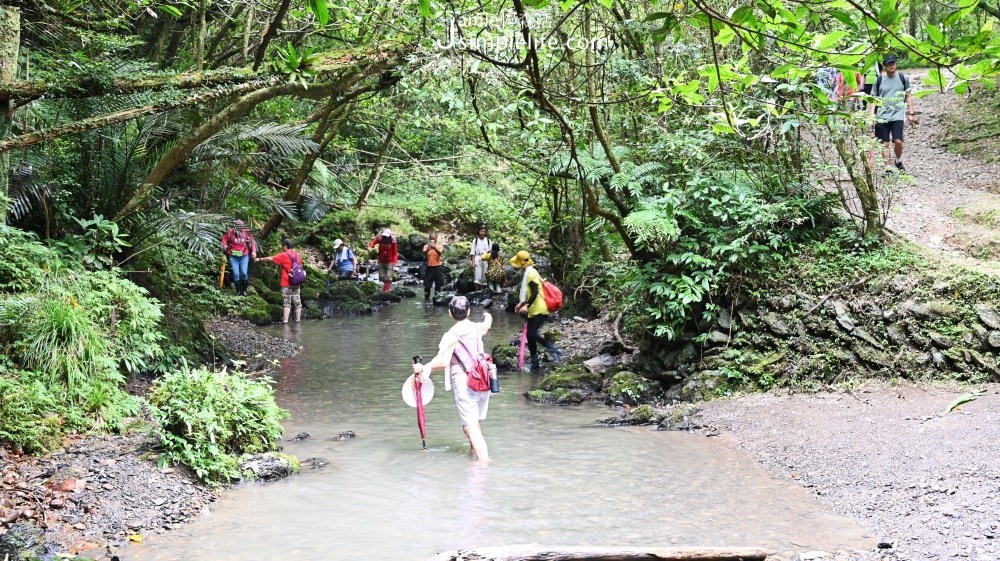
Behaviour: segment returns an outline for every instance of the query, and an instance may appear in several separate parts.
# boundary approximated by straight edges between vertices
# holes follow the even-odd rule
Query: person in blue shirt
[[[349,280],[355,277],[357,273],[357,259],[355,253],[340,239],[334,240],[334,256],[326,271],[328,274],[335,266],[337,269],[337,276],[339,280]]]

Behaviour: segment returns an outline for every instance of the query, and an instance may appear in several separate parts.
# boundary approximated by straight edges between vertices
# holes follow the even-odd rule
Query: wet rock
[[[52,555],[53,548],[46,542],[44,530],[35,524],[26,522],[19,522],[12,525],[4,534],[0,535],[0,559],[9,559],[9,561],[32,561],[47,558]]]
[[[609,354],[602,354],[583,362],[583,365],[591,372],[600,374],[606,371],[610,368],[618,364],[618,358]]]
[[[984,304],[978,304],[975,308],[981,322],[988,327],[992,329],[1000,329],[1000,314],[995,307]]]
[[[283,478],[291,475],[298,471],[298,466],[293,463],[289,457],[273,453],[265,453],[246,456],[240,459],[239,466],[241,472],[248,475],[250,479],[261,480],[271,480]]]
[[[348,430],[337,434],[330,440],[341,441],[347,441],[356,438],[356,434],[352,431]]]
[[[302,441],[307,439],[310,437],[309,433],[305,432],[301,432],[297,434],[290,440],[293,441]]]
[[[641,405],[636,407],[632,408],[617,416],[609,417],[595,422],[608,426],[627,426],[655,424],[655,412],[651,405]]]
[[[559,405],[576,405],[582,403],[585,399],[584,393],[578,389],[570,389],[560,388],[553,391],[539,390],[528,391],[525,395],[529,400],[541,403],[545,403]]]
[[[519,349],[513,345],[507,344],[493,346],[491,353],[494,363],[499,371],[512,371],[517,370],[517,362]]]
[[[625,352],[625,347],[619,342],[615,340],[607,341],[602,343],[598,352],[601,355],[618,355]]]
[[[479,302],[480,306],[484,308],[490,308],[493,306],[494,302],[491,298],[486,298]]]

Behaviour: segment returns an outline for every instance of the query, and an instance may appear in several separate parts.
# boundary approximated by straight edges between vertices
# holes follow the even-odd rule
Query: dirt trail
[[[987,163],[949,151],[945,140],[946,126],[949,119],[965,110],[966,100],[952,93],[944,94],[936,93],[916,101],[917,123],[907,127],[904,161],[913,182],[899,181],[888,226],[894,232],[945,257],[980,269],[1000,272],[996,259],[1000,254],[1000,233],[994,225],[1000,223],[1000,162]],[[910,71],[915,86],[924,73]]]

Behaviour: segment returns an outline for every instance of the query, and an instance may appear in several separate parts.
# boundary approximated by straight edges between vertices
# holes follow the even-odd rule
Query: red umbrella
[[[518,359],[518,370],[524,369],[523,368],[525,356],[525,349],[527,341],[527,324],[525,323],[522,330],[521,337],[519,354]]]

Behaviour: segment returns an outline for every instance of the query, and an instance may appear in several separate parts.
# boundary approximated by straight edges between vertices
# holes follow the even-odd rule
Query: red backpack
[[[544,299],[548,310],[550,313],[558,311],[563,306],[563,295],[560,289],[553,283],[547,280],[543,280],[542,290]]]
[[[491,355],[484,353],[482,349],[482,337],[478,338],[479,344],[477,353],[472,353],[460,337],[457,342],[464,348],[465,354],[471,357],[474,362],[471,367],[466,366],[466,362],[456,351],[453,355],[463,367],[466,371],[468,388],[472,391],[481,392],[490,391],[490,379],[495,368]]]

